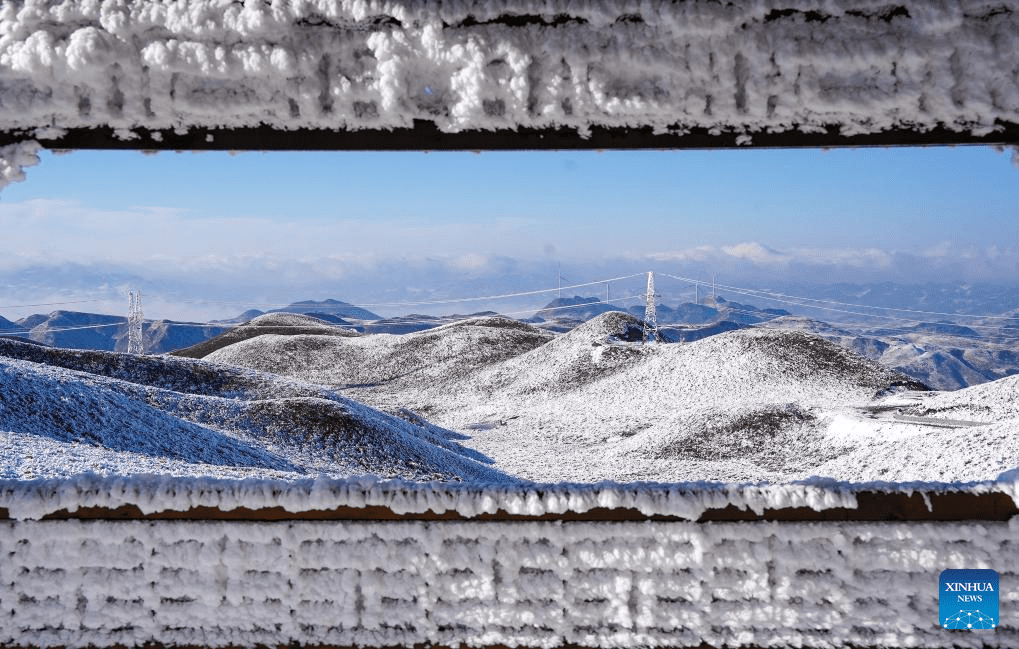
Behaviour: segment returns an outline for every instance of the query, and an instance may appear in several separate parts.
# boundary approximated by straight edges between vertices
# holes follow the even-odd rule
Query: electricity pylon
[[[141,291],[129,291],[128,341],[128,353],[135,354],[144,354],[143,325],[144,318],[141,301]]]
[[[657,339],[658,330],[656,316],[655,297],[654,276],[653,272],[648,271],[648,279],[646,301],[646,307],[644,319],[643,340],[645,343],[650,342],[654,343]]]

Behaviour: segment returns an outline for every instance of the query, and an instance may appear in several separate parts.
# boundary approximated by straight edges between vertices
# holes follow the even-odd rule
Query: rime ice
[[[904,1],[893,6],[869,0],[716,3],[619,0],[615,2],[543,2],[536,0],[412,2],[407,0],[228,3],[201,0],[179,3],[145,1],[126,3],[69,0],[61,3],[7,2],[0,17],[0,131],[109,126],[126,139],[140,137],[132,129],[236,128],[265,124],[274,128],[383,129],[411,126],[415,119],[431,121],[444,131],[566,127],[585,132],[594,126],[650,127],[658,131],[698,128],[742,133],[741,144],[760,131],[814,130],[835,126],[847,135],[904,127],[920,131],[936,127],[982,134],[995,130],[997,121],[1019,122],[1019,30],[1015,1],[988,3]]]

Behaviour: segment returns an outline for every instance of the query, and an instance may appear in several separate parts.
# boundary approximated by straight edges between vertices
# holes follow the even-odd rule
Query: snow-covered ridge
[[[911,494],[920,493],[929,504],[931,495],[945,493],[1006,494],[1019,506],[1019,480],[958,484],[930,483],[842,483],[819,479],[784,485],[743,485],[703,482],[667,484],[642,483],[544,484],[419,483],[371,478],[337,479],[326,478],[289,480],[192,478],[186,480],[164,475],[102,476],[86,473],[65,479],[0,480],[0,509],[6,509],[11,519],[30,520],[65,510],[72,514],[83,508],[115,509],[127,505],[135,506],[144,515],[166,512],[186,512],[199,506],[227,512],[241,508],[256,511],[277,508],[296,514],[348,508],[385,507],[397,515],[452,512],[466,519],[501,512],[515,516],[538,517],[549,514],[583,513],[595,510],[636,510],[646,516],[667,516],[696,521],[707,511],[732,507],[762,515],[766,510],[809,508],[819,512],[834,508],[857,509],[859,493]]]
[[[1019,2],[903,1],[893,5],[877,0],[747,0],[740,2],[637,0],[496,0],[492,1],[318,0],[299,2],[187,2],[67,0],[63,2],[5,2],[0,13],[0,131],[37,131],[37,138],[58,137],[62,128],[112,127],[126,140],[141,137],[131,129],[237,128],[264,125],[279,129],[318,128],[346,130],[408,128],[416,118],[433,122],[442,130],[538,128],[651,127],[659,132],[704,128],[747,134],[839,126],[844,136],[899,127],[920,131],[937,127],[986,135],[998,121],[1019,123]]]

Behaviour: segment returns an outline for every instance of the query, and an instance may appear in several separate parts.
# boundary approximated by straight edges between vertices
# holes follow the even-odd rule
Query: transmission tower
[[[648,272],[648,278],[643,336],[644,342],[656,342],[658,331],[656,316],[655,297],[654,276],[653,272]]]
[[[144,318],[141,301],[141,291],[129,291],[128,339],[128,353],[135,354],[144,354],[143,325]]]

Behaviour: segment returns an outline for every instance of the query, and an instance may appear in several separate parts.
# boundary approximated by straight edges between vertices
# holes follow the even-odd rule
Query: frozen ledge
[[[295,3],[191,1],[187,2],[67,0],[63,2],[4,2],[0,17],[0,145],[34,137],[46,146],[158,148],[196,144],[212,148],[315,148],[316,134],[333,133],[329,148],[543,148],[546,135],[552,146],[578,146],[595,137],[595,147],[789,145],[834,142],[888,144],[903,138],[918,143],[1019,142],[1019,2],[830,0],[719,1],[611,0],[437,0],[323,0]]]
[[[957,484],[927,483],[841,483],[824,481],[777,485],[729,485],[714,483],[653,484],[638,483],[492,485],[427,484],[367,479],[311,479],[302,481],[195,479],[155,476],[106,477],[85,474],[74,478],[0,482],[0,517],[21,520],[51,518],[158,518],[228,520],[537,520],[592,521],[658,520],[717,521],[756,520],[788,521],[859,520],[1007,520],[1019,513],[1019,483],[1010,481]]]

